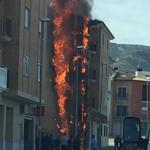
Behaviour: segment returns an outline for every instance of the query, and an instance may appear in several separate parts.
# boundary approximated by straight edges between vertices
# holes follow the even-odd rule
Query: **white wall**
[[[101,147],[103,147],[108,146],[109,134],[109,126],[106,124],[102,124],[102,130],[101,143]],[[107,130],[107,131],[106,132],[106,130]]]
[[[6,108],[9,107],[13,108],[13,119],[14,117],[13,124],[13,150],[23,150],[23,144],[24,138],[23,140],[24,132],[23,134],[24,130],[24,114],[21,114],[20,111],[20,104],[16,101],[15,101],[12,99],[3,98],[3,100],[0,94],[0,96],[0,105],[4,106],[4,123],[6,120]],[[7,130],[5,126],[5,122],[4,125],[4,136],[6,131]],[[4,146],[3,150],[5,150],[5,144],[6,144],[4,140]],[[30,117],[34,120],[34,118],[35,117],[31,116]],[[35,129],[35,123],[34,125],[34,131]],[[9,144],[8,142],[7,144]],[[35,132],[34,133],[35,135]]]

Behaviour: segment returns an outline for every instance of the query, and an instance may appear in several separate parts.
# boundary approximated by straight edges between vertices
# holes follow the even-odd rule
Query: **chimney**
[[[135,73],[135,77],[142,77],[143,75],[143,69],[142,68],[138,66],[137,69],[137,71]]]

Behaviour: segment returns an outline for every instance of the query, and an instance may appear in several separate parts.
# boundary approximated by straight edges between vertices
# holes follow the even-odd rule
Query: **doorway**
[[[34,130],[33,124],[34,126],[33,121],[32,119],[26,119],[25,117],[24,122],[24,150],[33,150],[34,146],[34,131],[33,128]]]

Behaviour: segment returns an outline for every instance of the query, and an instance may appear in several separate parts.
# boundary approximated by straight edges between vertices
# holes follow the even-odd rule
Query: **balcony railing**
[[[10,19],[6,17],[1,17],[0,20],[0,41],[11,41],[11,37],[12,23],[11,19]]]

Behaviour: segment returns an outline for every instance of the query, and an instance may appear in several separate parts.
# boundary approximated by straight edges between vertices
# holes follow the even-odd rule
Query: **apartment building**
[[[148,77],[150,74],[141,70],[142,69],[138,69],[138,71],[136,71],[135,75],[131,75],[123,73],[119,73],[113,81],[112,86],[112,105],[111,130],[110,135],[114,137],[117,135],[121,135],[122,133],[122,125],[123,119],[126,115],[127,116],[139,117],[141,121],[142,133],[142,135],[144,135],[148,124],[149,124],[149,117],[150,119],[149,112],[150,105],[149,102],[149,91],[150,93],[149,85],[149,81]]]
[[[33,110],[37,110],[39,102],[40,71],[41,65],[40,57],[43,56],[43,68],[42,81],[41,79],[43,92],[42,95],[42,103],[43,105],[47,95],[48,94],[44,94],[46,86],[47,81],[45,71],[47,63],[46,40],[42,42],[41,35],[41,19],[47,17],[47,12],[48,0],[12,0],[14,1],[6,0],[0,0],[0,121],[0,150],[35,150],[35,138],[37,131],[37,121],[38,119]],[[44,25],[44,34],[46,31],[46,25]]]
[[[88,66],[89,71],[88,90],[88,109],[87,107],[88,113],[88,127],[90,130],[89,134],[90,140],[93,133],[94,134],[95,134],[98,140],[99,141],[101,142],[98,144],[102,146],[100,147],[106,146],[108,142],[109,130],[108,122],[107,120],[108,116],[107,116],[109,108],[108,107],[108,96],[109,98],[108,91],[108,75],[109,77],[108,68],[108,56],[109,56],[108,52],[109,42],[114,38],[112,34],[105,24],[104,22],[97,20],[92,20],[89,24],[90,31],[89,32],[89,50],[88,48],[89,62]]]

